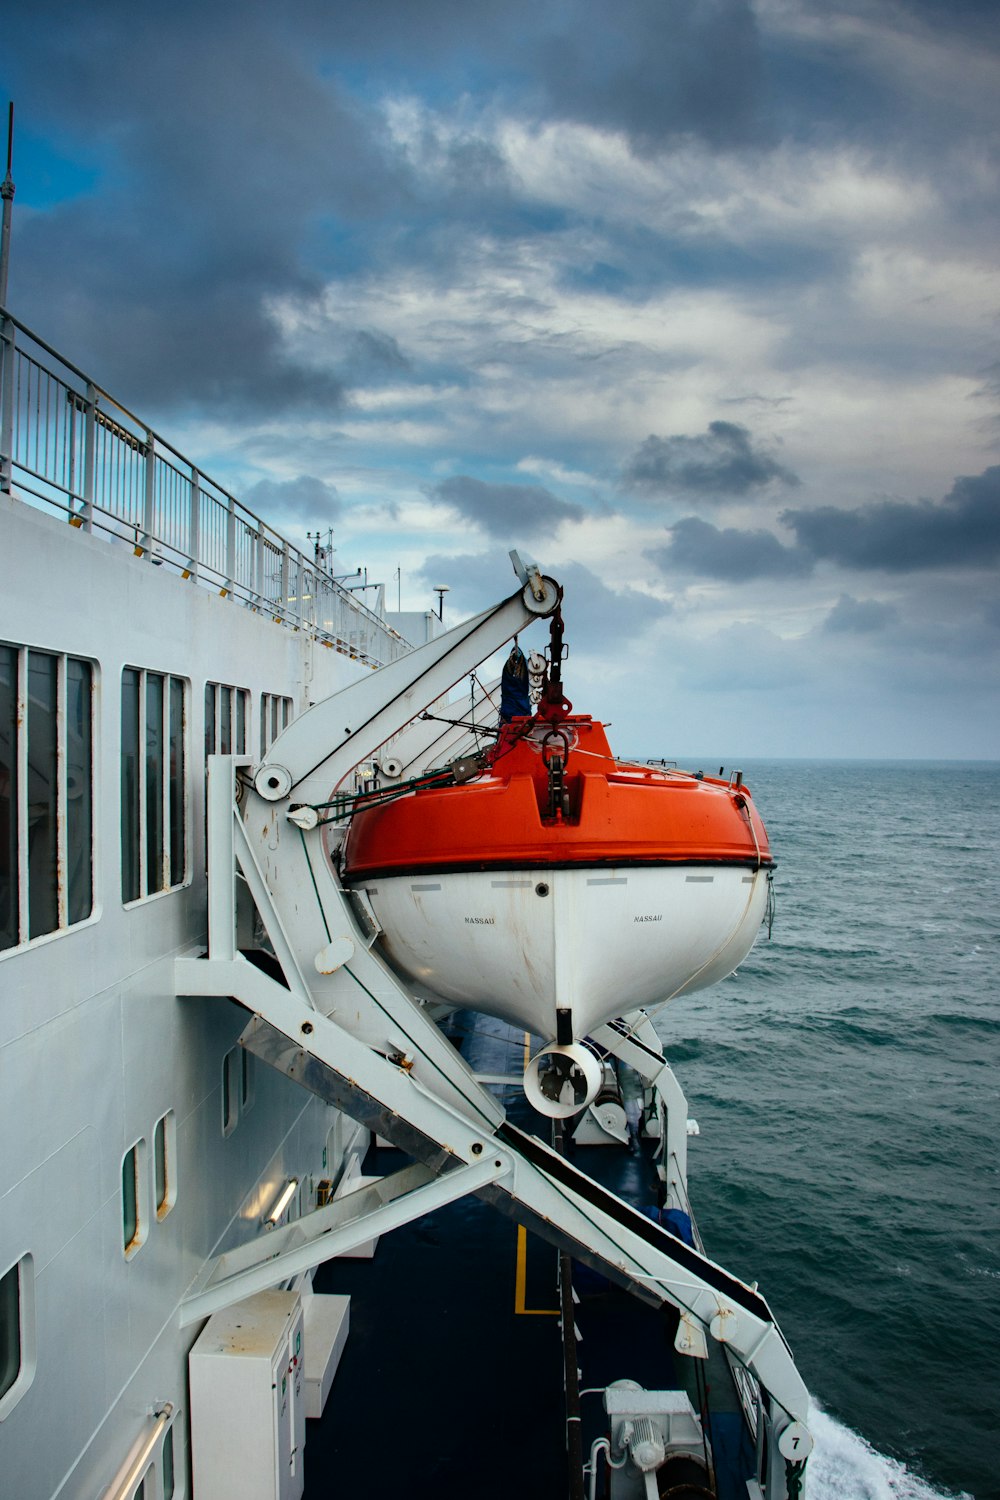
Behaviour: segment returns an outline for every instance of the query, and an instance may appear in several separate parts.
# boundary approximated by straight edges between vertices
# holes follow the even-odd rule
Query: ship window
[[[21,1368],[20,1289],[20,1266],[16,1263],[0,1280],[0,1397],[5,1396],[17,1379]]]
[[[162,1492],[163,1500],[172,1500],[175,1490],[174,1467],[173,1430],[172,1424],[167,1430],[164,1437],[162,1455]]]
[[[244,1114],[251,1108],[255,1097],[255,1056],[244,1048],[241,1048],[240,1110]]]
[[[248,740],[247,733],[249,694],[247,689],[219,683],[207,683],[205,693],[205,744],[206,754],[246,755],[248,751]]]
[[[0,951],[83,922],[93,911],[93,668],[89,661],[0,644]]]
[[[176,1201],[175,1167],[176,1155],[176,1122],[174,1112],[170,1109],[155,1125],[153,1139],[154,1197],[156,1216],[159,1221],[165,1218]]]
[[[0,1422],[7,1416],[30,1385],[35,1371],[33,1258],[30,1254],[22,1257],[0,1277]]]
[[[292,715],[292,698],[278,695],[266,693],[261,695],[260,716],[260,748],[262,757],[266,754],[277,737],[289,725]]]
[[[239,1053],[243,1050],[237,1046],[231,1049],[224,1055],[222,1071],[222,1123],[223,1133],[226,1137],[231,1134],[238,1123],[241,1080],[242,1072]]]
[[[185,685],[182,679],[127,666],[122,673],[121,721],[121,822],[122,900],[127,903],[182,885],[186,875],[186,808]]]
[[[0,949],[16,945],[19,940],[19,909],[18,824],[19,795],[17,743],[18,705],[18,651],[13,647],[0,644]]]
[[[145,1140],[139,1140],[123,1156],[121,1175],[122,1193],[122,1217],[123,1247],[126,1258],[130,1259],[145,1241],[147,1231],[146,1216],[142,1199],[142,1182],[146,1153]]]

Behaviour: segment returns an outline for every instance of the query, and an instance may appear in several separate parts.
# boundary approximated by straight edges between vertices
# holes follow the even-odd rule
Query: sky
[[[757,756],[996,758],[1000,755],[1000,192],[1000,6],[980,0],[348,0],[138,3],[11,0],[5,11],[0,93],[16,105],[10,310],[293,539],[333,527],[339,572],[362,566],[404,610],[429,608],[441,583],[450,623],[512,592],[511,546],[565,584],[566,690],[577,709],[611,721],[619,752],[734,763]]]

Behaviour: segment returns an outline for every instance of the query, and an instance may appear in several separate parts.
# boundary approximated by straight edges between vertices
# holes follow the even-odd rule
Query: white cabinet
[[[194,1500],[299,1500],[303,1493],[305,1425],[303,1319],[300,1297],[296,1292],[265,1291],[212,1316],[189,1354]]]
[[[348,1336],[350,1296],[334,1294],[317,1294],[310,1291],[302,1293],[305,1337],[305,1402],[306,1418],[321,1418]]]

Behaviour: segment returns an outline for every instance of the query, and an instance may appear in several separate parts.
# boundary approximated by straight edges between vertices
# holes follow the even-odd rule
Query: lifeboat
[[[731,973],[751,949],[766,909],[771,853],[763,823],[741,778],[726,780],[615,759],[602,723],[572,711],[557,679],[546,680],[537,714],[517,715],[502,725],[494,747],[459,771],[354,813],[341,855],[344,884],[365,892],[382,930],[382,949],[391,964],[418,986],[455,1004],[491,1013],[555,1043],[546,1050],[583,1069],[577,1099],[600,1087],[601,1067],[590,1068],[580,1043],[591,1031],[618,1016],[710,985]]]

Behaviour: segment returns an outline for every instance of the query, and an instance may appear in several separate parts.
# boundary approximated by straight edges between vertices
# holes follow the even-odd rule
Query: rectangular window
[[[122,673],[121,720],[121,794],[122,900],[127,903],[182,885],[186,875],[186,819],[185,684],[183,679],[128,666]]]
[[[22,1360],[21,1332],[20,1263],[16,1263],[0,1280],[0,1400],[11,1390],[20,1373]]]
[[[230,1135],[238,1123],[241,1080],[240,1048],[236,1047],[229,1050],[223,1057],[222,1074],[222,1129],[225,1136]]]
[[[207,683],[205,693],[205,754],[245,755],[249,753],[247,729],[249,714],[250,690],[225,684]]]
[[[93,766],[94,668],[88,661],[2,643],[0,647],[0,951],[82,922],[93,912]]]
[[[139,1227],[137,1147],[133,1146],[125,1155],[122,1165],[122,1202],[123,1246],[126,1253],[135,1245]]]
[[[27,763],[29,939],[55,930],[59,926],[58,915],[59,872],[58,867],[58,705],[57,658],[34,651],[28,651],[28,759]]]
[[[145,1241],[148,1231],[148,1198],[143,1186],[144,1174],[147,1168],[147,1152],[145,1140],[140,1139],[125,1154],[122,1161],[121,1177],[122,1197],[122,1225],[123,1247],[126,1259],[130,1259]]]
[[[36,1367],[33,1256],[26,1254],[0,1276],[0,1423],[4,1420],[32,1383]]]
[[[93,806],[92,669],[89,662],[68,658],[66,665],[66,694],[67,776],[66,783],[68,912],[70,925],[85,919],[92,909],[93,872]]]
[[[240,1105],[241,1113],[245,1115],[252,1106],[255,1096],[255,1056],[245,1048],[241,1048],[241,1072]]]
[[[261,697],[260,712],[260,749],[262,759],[278,736],[290,723],[292,715],[292,698],[273,694],[264,693]]]
[[[175,1164],[176,1156],[176,1124],[174,1112],[170,1109],[155,1125],[153,1140],[154,1177],[154,1199],[156,1216],[159,1221],[166,1217],[176,1200]]]
[[[163,1500],[173,1500],[175,1488],[174,1467],[173,1426],[171,1425],[166,1431],[163,1442],[162,1459],[162,1492]]]
[[[18,650],[13,647],[0,644],[0,949],[10,948],[19,942],[18,810],[20,802],[18,784]]]

